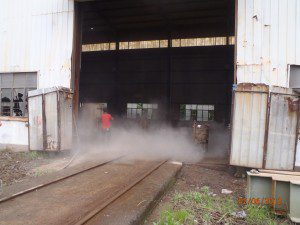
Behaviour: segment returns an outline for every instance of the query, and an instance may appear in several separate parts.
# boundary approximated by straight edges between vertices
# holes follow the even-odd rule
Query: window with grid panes
[[[181,104],[180,107],[180,119],[184,121],[198,121],[202,122],[215,120],[214,119],[214,105],[206,105],[188,104]]]
[[[28,91],[37,89],[37,73],[30,73],[0,73],[0,91],[1,95],[0,110],[1,108],[0,115],[5,116],[28,117]]]
[[[156,112],[158,108],[158,106],[157,104],[139,103],[128,103],[127,106],[127,118],[132,119],[138,118],[144,116],[145,116],[149,119],[154,119],[155,117]]]

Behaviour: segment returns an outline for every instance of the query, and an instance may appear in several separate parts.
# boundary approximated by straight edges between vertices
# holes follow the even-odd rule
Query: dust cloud
[[[91,104],[82,108],[79,119],[78,124],[74,146],[74,150],[76,154],[77,162],[96,160],[106,160],[126,155],[126,159],[130,161],[137,160],[170,160],[191,163],[195,163],[199,162],[205,158],[223,158],[227,156],[229,151],[229,130],[221,123],[211,122],[205,124],[209,126],[209,137],[208,146],[199,144],[194,141],[192,123],[180,124],[175,128],[162,121],[149,121],[149,125],[147,129],[143,129],[138,119],[127,119],[125,114],[123,117],[116,117],[112,123],[111,131],[108,138],[104,133],[101,128],[99,110],[97,104]],[[161,111],[159,114],[163,114]]]
[[[183,128],[179,129],[174,129],[165,125],[145,130],[135,125],[129,126],[131,127],[113,124],[111,131],[110,136],[106,139],[100,129],[92,129],[96,130],[87,136],[88,132],[83,135],[80,135],[79,142],[77,149],[81,157],[85,158],[96,157],[105,157],[127,155],[126,159],[139,160],[169,160],[180,161],[195,162],[200,161],[203,157],[204,152],[201,146],[194,144],[188,130]]]
[[[210,134],[209,135],[208,150],[205,155],[206,157],[217,158],[224,158],[229,156],[230,150],[230,129],[223,124],[224,123],[218,123],[214,122],[209,125],[209,130]]]
[[[79,123],[77,144],[74,148],[77,154],[77,162],[112,159],[117,157],[126,155],[126,160],[129,162],[136,160],[168,160],[192,163],[200,162],[205,157],[222,157],[226,155],[226,148],[224,151],[224,143],[228,142],[228,138],[224,133],[224,126],[217,124],[211,124],[209,129],[214,132],[210,132],[208,151],[205,150],[202,145],[198,145],[194,142],[192,132],[192,127],[188,127],[174,128],[166,124],[158,124],[152,125],[146,130],[141,128],[136,122],[120,119],[115,119],[112,123],[111,133],[107,139],[101,131],[99,121],[92,121],[88,118],[81,118]]]

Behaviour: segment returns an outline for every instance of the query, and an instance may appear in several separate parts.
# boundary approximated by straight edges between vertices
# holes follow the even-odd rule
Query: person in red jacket
[[[105,109],[104,107],[103,112],[101,116],[102,130],[104,134],[105,140],[106,141],[108,141],[109,136],[110,136],[111,120],[113,120],[113,117],[108,112],[106,108]]]

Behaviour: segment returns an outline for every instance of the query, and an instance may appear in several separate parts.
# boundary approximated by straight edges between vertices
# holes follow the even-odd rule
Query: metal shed
[[[55,88],[41,89],[29,92],[28,100],[29,114],[29,150],[37,150],[58,151],[70,149],[72,148],[72,111],[72,92],[68,89],[60,87],[53,87]]]
[[[271,87],[261,84],[238,84],[234,92],[233,123],[231,141],[231,149],[230,164],[238,166],[269,169],[280,170],[293,170],[295,165],[296,147],[298,139],[299,102],[299,94],[287,88],[279,87]]]

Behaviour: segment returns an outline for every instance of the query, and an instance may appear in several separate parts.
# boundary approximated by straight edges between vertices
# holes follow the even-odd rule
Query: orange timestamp
[[[281,197],[275,198],[270,197],[266,198],[254,198],[238,197],[237,202],[238,200],[238,204],[243,205],[251,204],[256,205],[264,204],[267,205],[279,205],[283,204],[282,199]]]

